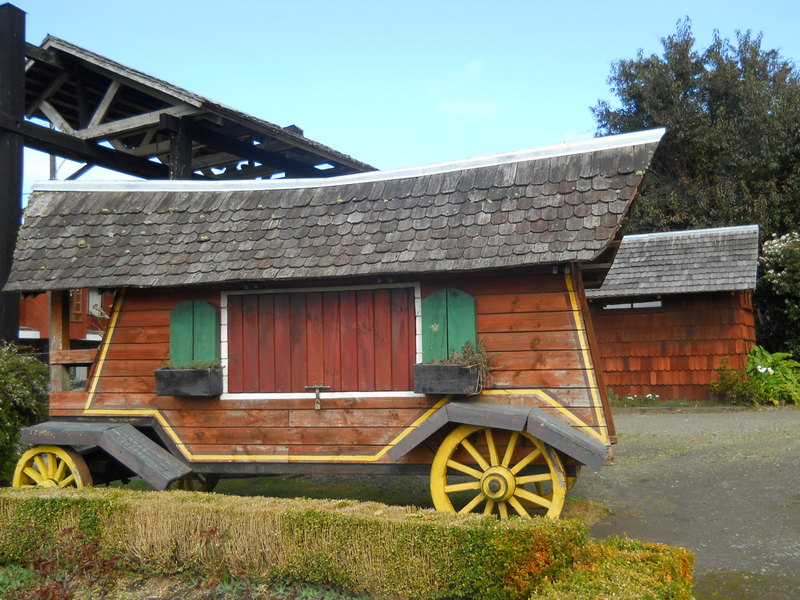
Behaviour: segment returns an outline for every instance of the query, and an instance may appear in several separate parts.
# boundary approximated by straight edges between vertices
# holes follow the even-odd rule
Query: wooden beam
[[[61,72],[58,76],[54,78],[48,86],[26,109],[26,117],[30,117],[38,110],[42,103],[46,100],[53,94],[60,89],[63,84],[69,79],[69,74],[65,72]]]
[[[51,365],[59,364],[62,365],[90,365],[94,363],[97,353],[97,348],[91,349],[79,349],[59,350],[51,349],[49,355],[49,360]]]
[[[71,135],[52,130],[28,121],[16,121],[0,112],[0,131],[12,132],[22,136],[26,145],[38,150],[80,162],[91,163],[95,165],[147,179],[167,179],[169,174],[168,167],[150,161],[128,155],[106,147],[79,139]]]
[[[320,171],[311,166],[285,157],[277,153],[265,150],[251,144],[230,138],[224,135],[195,124],[192,134],[193,139],[213,148],[256,161],[265,165],[270,165],[276,167],[285,172],[290,176],[309,177],[320,177]]]
[[[87,128],[92,128],[100,125],[121,86],[120,80],[116,79],[111,81],[107,90],[102,99],[96,108],[88,124]]]
[[[111,137],[118,137],[139,130],[158,125],[161,115],[171,115],[177,117],[189,116],[197,114],[202,111],[192,106],[183,104],[176,106],[157,110],[91,127],[75,131],[75,136],[84,140],[93,140]]]
[[[16,131],[0,130],[0,290],[6,282],[10,273],[18,231],[21,221],[21,210],[23,163],[23,137]],[[7,3],[0,6],[0,114],[10,120],[22,120],[24,114],[25,66],[25,13],[13,5]],[[15,341],[19,334],[19,294],[3,291],[0,295],[0,338],[9,341]]]
[[[61,132],[69,134],[74,134],[74,129],[64,117],[60,114],[56,108],[46,101],[42,101],[39,107],[42,112],[53,125]]]
[[[63,69],[64,65],[59,59],[54,52],[50,51],[29,43],[25,43],[24,54],[32,60],[44,63],[59,69]]]

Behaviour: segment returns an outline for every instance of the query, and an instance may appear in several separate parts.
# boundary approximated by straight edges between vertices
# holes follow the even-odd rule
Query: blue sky
[[[634,57],[640,48],[647,54],[661,54],[661,38],[674,32],[678,20],[688,15],[700,48],[707,47],[715,29],[732,40],[737,29],[763,33],[763,47],[778,49],[785,59],[800,60],[800,45],[797,28],[800,7],[795,1],[674,1],[647,3],[626,0],[554,2],[513,0],[327,0],[229,0],[225,2],[202,0],[13,0],[27,15],[27,41],[38,44],[49,33],[136,69],[281,126],[296,124],[311,138],[383,169],[427,164],[592,138],[596,125],[589,109],[600,99],[613,100],[607,81],[613,61]],[[26,155],[26,182],[47,177],[46,157]],[[110,177],[92,169],[86,177]],[[58,175],[72,173],[68,165]]]

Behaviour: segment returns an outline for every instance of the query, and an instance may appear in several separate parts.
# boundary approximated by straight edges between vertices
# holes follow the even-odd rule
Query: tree
[[[592,110],[601,134],[613,134],[664,126],[668,130],[655,156],[631,219],[631,231],[658,231],[759,223],[765,235],[781,234],[800,228],[800,78],[793,63],[782,58],[776,50],[761,49],[762,35],[737,32],[735,45],[715,32],[712,44],[704,51],[696,49],[689,19],[678,23],[676,33],[662,39],[664,56],[645,56],[640,49],[634,60],[621,60],[614,64],[608,81],[619,102],[618,108],[601,99]]]
[[[0,486],[9,483],[21,449],[19,443],[19,428],[41,421],[47,415],[48,381],[48,368],[33,355],[24,353],[16,346],[3,342],[0,346]]]

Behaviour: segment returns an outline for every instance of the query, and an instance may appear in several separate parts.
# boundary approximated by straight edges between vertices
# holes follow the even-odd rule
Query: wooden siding
[[[49,335],[49,310],[50,296],[49,292],[31,296],[22,296],[20,302],[20,327],[37,331],[40,339],[47,339]],[[89,332],[103,332],[107,325],[107,318],[94,316],[89,314],[89,290],[78,290],[81,299],[80,306],[81,310],[76,320],[71,313],[69,326],[71,340],[85,340]],[[110,313],[112,301],[110,295],[102,295],[102,308],[106,314]]]
[[[606,385],[619,396],[658,394],[662,400],[678,399],[705,400],[709,398],[708,384],[716,378],[716,369],[725,357],[734,370],[744,366],[748,352],[755,342],[755,330],[751,291],[663,296],[661,308],[603,310],[602,303],[618,303],[618,299],[595,300],[590,305]]]
[[[385,337],[404,340],[409,372],[401,377],[407,382],[415,356],[409,353],[414,344],[413,319],[391,317],[393,309],[414,310],[411,300],[399,300],[410,288],[370,290],[370,294],[331,291],[332,297],[349,298],[337,307],[320,293],[270,295],[274,310],[264,313],[293,326],[267,333],[265,327],[244,327],[248,304],[254,312],[265,295],[239,295],[241,325],[232,343],[248,343],[265,351],[263,335],[291,366],[291,373],[275,373],[275,386],[306,386],[311,378],[341,377],[341,388],[375,392],[369,395],[322,394],[321,410],[314,410],[314,394],[271,395],[267,400],[236,393],[218,398],[156,397],[153,370],[169,363],[169,314],[183,300],[201,300],[220,307],[220,291],[162,290],[129,289],[109,339],[102,347],[86,392],[54,393],[51,399],[52,416],[156,417],[188,460],[200,463],[276,464],[292,462],[389,463],[386,451],[408,428],[446,402],[442,397],[409,395],[381,396],[381,389],[391,377],[378,350]],[[476,298],[477,335],[493,358],[493,382],[476,401],[539,406],[600,440],[608,439],[586,340],[587,317],[579,309],[580,282],[568,283],[564,275],[548,271],[520,276],[468,277],[422,284],[422,296],[440,287],[457,287]],[[309,328],[325,328],[326,320],[339,321],[339,339],[330,347],[328,338],[309,337]],[[260,361],[248,364],[235,367],[243,387],[248,378],[264,377]],[[430,450],[422,448],[401,459],[406,464],[425,464],[433,458]],[[289,342],[305,335],[305,349],[301,353]],[[295,366],[303,365],[303,377],[295,377]],[[366,353],[364,339],[377,340]],[[335,352],[329,348],[351,348],[350,352]],[[363,323],[379,323],[371,329]],[[360,369],[367,364],[367,376]]]

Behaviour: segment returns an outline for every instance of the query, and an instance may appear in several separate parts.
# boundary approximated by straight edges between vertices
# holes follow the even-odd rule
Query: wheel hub
[[[481,479],[481,490],[486,497],[496,502],[503,502],[509,499],[516,492],[516,479],[509,469],[501,466],[495,466],[485,471]]]

